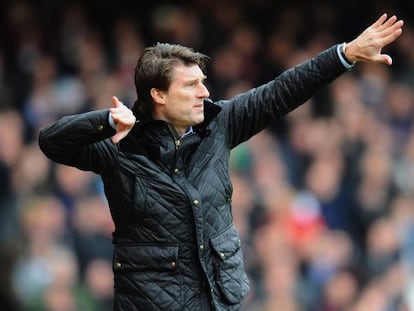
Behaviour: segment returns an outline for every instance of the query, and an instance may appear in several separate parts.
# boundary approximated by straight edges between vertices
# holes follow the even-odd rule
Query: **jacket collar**
[[[145,131],[151,131],[168,127],[168,123],[164,121],[147,118],[136,122],[134,126],[128,134],[119,144],[119,148],[122,152],[144,154],[151,157],[159,157],[159,149],[155,141],[146,139],[146,135],[142,135]],[[213,103],[212,99],[206,99],[204,102],[204,121],[197,125],[193,126],[193,130],[202,137],[208,136],[210,132],[207,128],[208,124],[222,111],[221,107]]]
[[[204,121],[200,124],[196,126],[202,126],[202,125],[206,126],[221,112],[222,108],[216,104],[210,99],[205,99],[204,102]]]

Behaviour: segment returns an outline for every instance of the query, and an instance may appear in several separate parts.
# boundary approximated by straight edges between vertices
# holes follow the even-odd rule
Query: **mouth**
[[[194,108],[198,110],[202,110],[204,107],[204,105],[202,104],[198,105],[195,105]]]

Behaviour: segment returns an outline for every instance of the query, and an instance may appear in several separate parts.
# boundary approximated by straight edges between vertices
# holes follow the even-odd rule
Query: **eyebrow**
[[[207,76],[206,75],[202,75],[202,76],[194,78],[190,78],[193,80],[199,80],[199,79],[203,80],[207,79]]]
[[[203,82],[207,79],[207,76],[205,75],[200,76],[202,77],[190,78],[184,82],[188,83],[195,82],[196,82],[200,80]]]

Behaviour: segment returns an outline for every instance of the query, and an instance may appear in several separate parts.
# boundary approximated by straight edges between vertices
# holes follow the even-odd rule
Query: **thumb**
[[[116,96],[113,96],[112,99],[112,103],[113,107],[117,108],[118,107],[122,104]]]
[[[382,63],[388,65],[392,65],[392,59],[389,55],[385,54],[381,54],[377,57],[376,61],[380,63]]]

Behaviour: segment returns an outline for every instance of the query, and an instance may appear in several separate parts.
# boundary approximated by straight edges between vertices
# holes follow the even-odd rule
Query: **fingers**
[[[387,19],[387,14],[383,14],[371,27],[374,28],[378,28],[376,29],[383,31],[381,30],[387,29],[392,26],[397,28],[402,26],[402,20],[399,20],[397,23],[397,17],[394,15]]]
[[[389,44],[398,38],[402,33],[402,27],[404,23],[402,20],[398,20],[400,21],[396,22],[391,26],[383,32],[383,38],[382,38],[384,46]]]
[[[394,16],[389,19],[381,26],[379,30],[384,32],[391,32],[398,29],[402,27],[404,23],[403,20],[398,20],[397,22],[397,18],[398,17]]]
[[[399,20],[399,21],[393,24],[390,30],[394,32],[395,31],[402,31],[402,28],[404,24],[404,21],[403,20]]]
[[[111,139],[114,144],[120,143],[118,142],[123,139],[126,135],[126,133],[124,132],[120,132],[116,133],[114,136],[113,135]]]
[[[397,28],[397,29],[393,31],[389,34],[383,38],[384,46],[389,44],[394,41],[402,34],[402,30],[401,28]]]
[[[394,15],[391,17],[383,23],[380,27],[383,28],[387,28],[394,24],[397,20],[397,17]]]
[[[120,122],[124,124],[129,124],[135,122],[135,118],[131,110],[126,107],[127,106],[122,105],[122,107],[114,108],[110,108],[110,112],[112,117],[116,124],[120,123]]]
[[[379,17],[377,21],[376,21],[370,26],[373,27],[378,27],[382,25],[385,21],[387,18],[387,14],[385,13]]]
[[[125,137],[135,124],[136,119],[132,112],[128,109],[119,112],[111,115],[116,124],[116,133],[112,138],[113,143],[117,143],[122,139]]]

